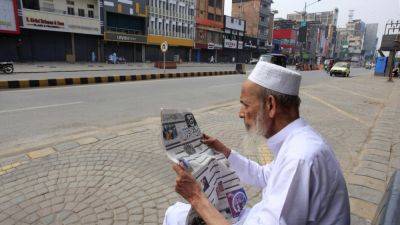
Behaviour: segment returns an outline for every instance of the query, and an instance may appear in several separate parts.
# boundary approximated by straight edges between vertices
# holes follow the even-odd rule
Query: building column
[[[145,44],[142,44],[142,62],[145,63],[146,62],[146,58],[145,49],[146,49],[145,46],[146,48]]]

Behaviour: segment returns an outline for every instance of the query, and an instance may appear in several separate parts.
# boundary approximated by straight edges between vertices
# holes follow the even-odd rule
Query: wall
[[[232,15],[233,17],[242,18],[246,20],[246,35],[251,37],[255,37],[258,38],[259,36],[259,26],[260,18],[258,13],[256,13],[260,11],[260,1],[258,0],[255,0],[251,1],[247,1],[242,3],[232,3]]]

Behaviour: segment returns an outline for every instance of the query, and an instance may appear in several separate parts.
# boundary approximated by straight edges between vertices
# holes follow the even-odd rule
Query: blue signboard
[[[388,57],[378,57],[376,60],[375,71],[375,75],[380,75],[384,76],[385,72],[388,59]]]

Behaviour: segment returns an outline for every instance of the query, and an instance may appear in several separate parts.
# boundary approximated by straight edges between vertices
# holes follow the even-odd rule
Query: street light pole
[[[304,6],[304,10],[302,14],[302,23],[306,24],[307,20],[307,9],[308,7],[317,3],[323,0],[316,0],[312,2],[307,4],[306,0]],[[307,31],[306,33],[306,43],[302,43],[301,45],[301,49],[300,56],[302,60],[303,57],[303,50],[304,46],[307,42]],[[302,25],[303,24],[299,25],[302,26]]]

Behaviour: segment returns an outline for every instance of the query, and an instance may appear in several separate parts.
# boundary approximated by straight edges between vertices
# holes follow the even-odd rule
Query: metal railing
[[[106,29],[108,31],[116,32],[121,33],[137,35],[144,35],[144,32],[140,30],[132,29],[121,28],[113,27],[108,26]]]

